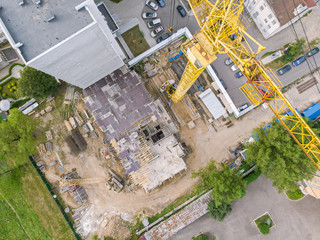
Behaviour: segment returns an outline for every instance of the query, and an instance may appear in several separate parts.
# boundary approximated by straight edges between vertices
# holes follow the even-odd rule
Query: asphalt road
[[[241,239],[252,240],[262,239],[275,240],[303,240],[301,239],[315,240],[319,239],[320,229],[318,225],[320,201],[314,198],[309,196],[297,201],[292,201],[288,199],[284,193],[278,194],[277,190],[272,185],[272,181],[261,177],[249,185],[245,197],[234,202],[231,214],[227,216],[222,223],[211,218],[207,214],[183,229],[169,239],[172,240],[186,240],[198,235],[200,232],[214,234],[218,240],[237,240]],[[252,221],[266,212],[269,213],[275,224],[271,229],[269,235],[263,236]]]

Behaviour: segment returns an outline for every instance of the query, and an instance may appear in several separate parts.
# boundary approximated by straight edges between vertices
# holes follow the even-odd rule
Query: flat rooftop
[[[52,47],[94,21],[84,7],[78,11],[74,8],[85,0],[56,0],[52,1],[48,0],[42,0],[40,5],[33,4],[32,0],[24,0],[24,4],[21,6],[14,0],[7,0],[5,1],[1,1],[0,17],[9,32],[15,43],[23,43],[23,45],[20,49],[23,56],[26,61],[30,60]],[[56,17],[49,22],[45,21],[53,15]]]
[[[127,130],[138,122],[152,115],[158,116],[154,104],[153,104],[149,94],[140,80],[137,74],[129,71],[124,73],[119,69],[83,90],[86,105],[93,115],[102,130],[106,135],[107,139],[110,141],[114,138],[119,140],[121,134],[127,131]]]

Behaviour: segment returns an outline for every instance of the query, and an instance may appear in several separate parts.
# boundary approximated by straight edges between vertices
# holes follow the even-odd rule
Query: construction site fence
[[[52,188],[50,183],[49,183],[45,177],[45,176],[41,170],[40,170],[36,164],[36,163],[32,157],[29,157],[29,159],[32,164],[38,173],[42,180],[45,185],[49,191],[54,200],[58,206],[60,210],[60,211],[64,217],[66,221],[71,229],[74,235],[77,240],[81,240],[80,236],[77,234],[74,228],[72,223],[71,223],[67,214],[65,213],[61,203],[60,202],[57,197],[54,197],[54,195],[56,195]]]

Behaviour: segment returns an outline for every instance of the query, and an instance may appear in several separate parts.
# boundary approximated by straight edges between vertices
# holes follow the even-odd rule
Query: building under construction
[[[182,158],[184,155],[184,149],[178,142],[173,134],[177,129],[159,101],[156,103],[152,101],[150,96],[136,73],[125,68],[122,68],[107,76],[84,90],[85,100],[87,107],[92,113],[95,119],[106,136],[107,141],[109,141],[122,162],[126,174],[130,176],[134,183],[141,186],[147,192],[160,185],[165,181],[173,177],[178,173],[186,169],[186,164]]]

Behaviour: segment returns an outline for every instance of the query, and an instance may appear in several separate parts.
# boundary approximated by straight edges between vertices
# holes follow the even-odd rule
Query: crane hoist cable
[[[309,59],[307,57],[302,46],[301,41],[299,38],[298,34],[293,23],[291,19],[286,5],[284,1],[285,0],[282,0],[283,5],[286,11],[286,13],[290,22],[290,25],[296,38],[296,39],[303,54],[304,57],[305,55],[307,65],[309,69],[311,75],[314,79],[313,71],[310,65]],[[316,84],[317,89],[320,94],[320,91],[318,85]]]

